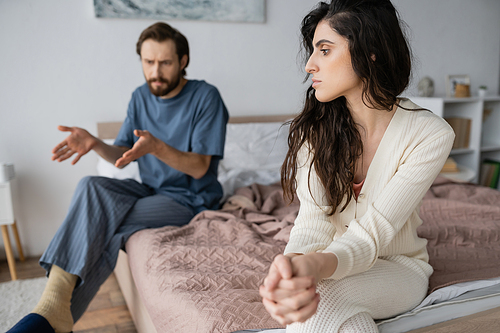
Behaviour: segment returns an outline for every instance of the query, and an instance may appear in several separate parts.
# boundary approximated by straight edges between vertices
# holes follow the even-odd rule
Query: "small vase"
[[[482,98],[484,98],[486,96],[487,92],[487,90],[485,89],[478,89],[478,96]]]

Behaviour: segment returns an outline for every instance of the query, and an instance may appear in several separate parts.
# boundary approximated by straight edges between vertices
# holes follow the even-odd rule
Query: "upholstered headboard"
[[[229,118],[229,123],[235,124],[248,123],[264,123],[279,122],[283,123],[293,118],[295,116],[291,114],[285,115],[276,115],[254,116],[238,116]],[[97,124],[97,130],[98,138],[103,140],[116,138],[120,128],[121,128],[122,122],[101,122]]]
[[[97,134],[98,138],[102,140],[113,139],[117,136],[123,122],[100,122],[102,123],[97,123]]]

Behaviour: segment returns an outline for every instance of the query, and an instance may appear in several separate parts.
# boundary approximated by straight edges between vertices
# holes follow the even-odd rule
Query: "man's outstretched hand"
[[[139,138],[133,146],[133,147],[124,153],[121,158],[117,159],[115,163],[115,167],[122,167],[135,160],[147,154],[152,153],[156,150],[158,146],[159,140],[152,135],[146,130],[139,130],[135,129],[134,134]]]
[[[82,156],[86,154],[92,149],[96,142],[96,138],[85,130],[81,128],[76,127],[58,126],[58,130],[65,132],[70,132],[69,136],[55,147],[52,151],[53,154],[52,159],[61,162],[69,158],[75,154],[77,154],[71,163],[73,165],[77,163]]]

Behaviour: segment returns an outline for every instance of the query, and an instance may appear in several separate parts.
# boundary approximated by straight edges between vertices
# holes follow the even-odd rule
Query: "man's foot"
[[[74,324],[70,308],[72,294],[78,277],[67,272],[55,265],[52,266],[46,286],[39,302],[32,312],[39,315],[48,321],[56,333],[71,332]]]
[[[13,327],[6,333],[55,333],[55,331],[47,320],[42,316],[38,314],[30,313],[22,319]]]

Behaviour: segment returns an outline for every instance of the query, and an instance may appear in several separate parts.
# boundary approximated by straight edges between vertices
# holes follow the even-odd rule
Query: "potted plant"
[[[478,92],[478,96],[481,97],[485,97],[487,93],[487,86],[483,85],[482,85],[480,86],[479,87]]]

